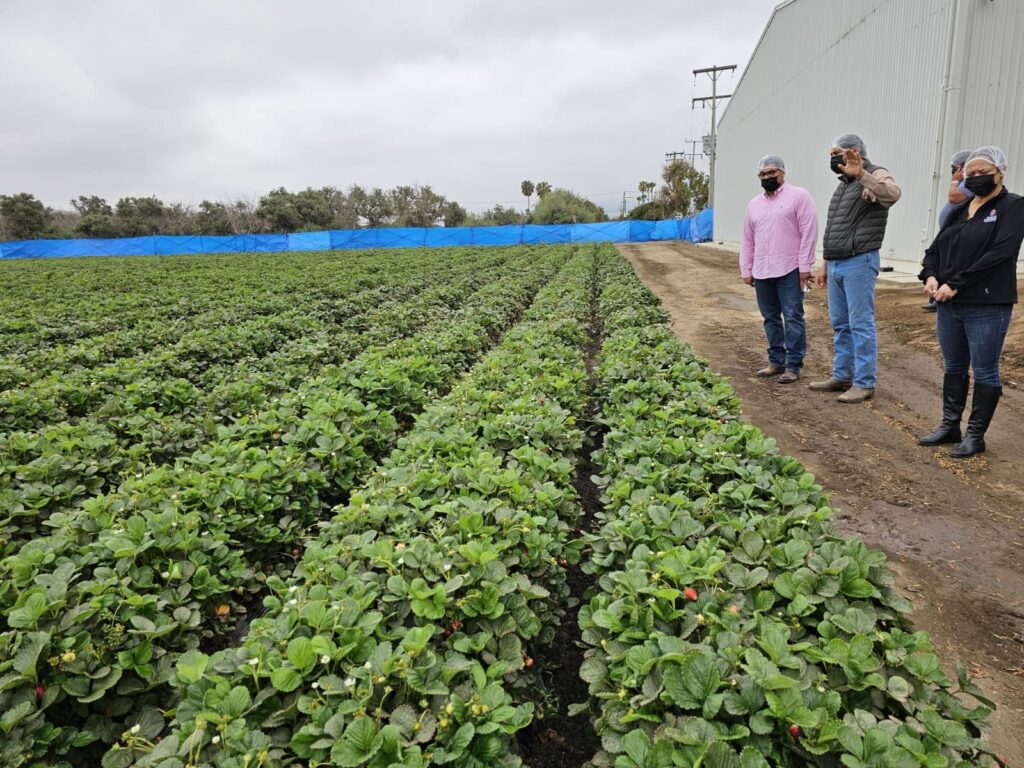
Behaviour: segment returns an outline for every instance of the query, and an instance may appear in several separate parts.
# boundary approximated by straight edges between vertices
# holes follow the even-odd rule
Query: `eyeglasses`
[[[762,179],[775,177],[781,173],[781,169],[774,169],[770,170],[764,171],[758,173],[757,176]]]

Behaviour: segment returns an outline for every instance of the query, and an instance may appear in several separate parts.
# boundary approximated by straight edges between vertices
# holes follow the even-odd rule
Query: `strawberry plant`
[[[16,709],[9,722],[21,760],[30,754],[73,755],[79,761],[97,753],[93,744],[112,744],[138,724],[134,739],[152,738],[155,708],[166,703],[169,664],[183,651],[221,646],[243,627],[253,591],[263,590],[261,571],[289,573],[288,562],[302,554],[294,545],[334,502],[341,500],[395,440],[401,424],[453,383],[464,369],[513,322],[536,290],[568,256],[569,249],[548,249],[537,259],[526,248],[469,295],[466,305],[448,295],[443,325],[356,357],[349,366],[326,367],[252,417],[239,416],[214,431],[214,438],[187,457],[128,476],[115,491],[88,497],[65,511],[52,511],[44,525],[49,534],[33,539],[0,564],[5,576],[0,591],[11,663],[0,662],[12,702],[39,687],[51,692],[42,709]],[[28,674],[12,664],[27,653],[22,643],[30,636],[47,662]],[[274,559],[284,550],[288,560]]]
[[[549,641],[564,612],[566,589],[561,559],[578,557],[578,542],[571,534],[579,513],[572,488],[573,461],[583,437],[575,422],[583,410],[585,369],[582,353],[595,261],[591,250],[572,260],[550,287],[541,293],[524,318],[448,395],[427,408],[391,454],[307,548],[292,577],[273,581],[265,617],[254,622],[240,647],[179,661],[176,682],[182,691],[173,733],[143,759],[143,765],[170,765],[182,760],[211,765],[238,765],[262,752],[275,764],[299,760],[341,765],[517,765],[509,742],[532,718],[530,649]],[[233,694],[247,705],[236,713],[225,712],[226,697]],[[313,651],[299,659],[297,648]]]
[[[606,335],[597,371],[604,442],[596,457],[605,506],[600,530],[587,537],[590,553],[586,568],[598,576],[597,589],[578,617],[588,652],[580,674],[589,685],[590,700],[576,709],[591,711],[603,745],[594,766],[831,766],[992,765],[992,756],[979,737],[992,706],[959,666],[956,681],[948,678],[928,637],[910,627],[908,602],[896,593],[882,553],[838,535],[829,522],[832,512],[821,489],[797,461],[777,454],[773,441],[739,419],[739,404],[730,387],[663,327],[660,310],[624,260],[606,269],[599,308]]]

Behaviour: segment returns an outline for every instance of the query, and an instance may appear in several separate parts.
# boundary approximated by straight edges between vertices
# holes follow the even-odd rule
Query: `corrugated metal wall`
[[[947,189],[948,157],[956,148],[995,142],[1006,149],[1013,163],[1024,165],[1024,55],[1020,41],[1024,39],[1024,3],[1019,0],[962,0],[958,16],[954,0],[792,0],[776,10],[719,123],[719,145],[715,208],[715,240],[739,241],[746,202],[760,190],[755,175],[757,159],[771,151],[786,158],[789,182],[805,187],[816,197],[823,231],[825,209],[836,182],[827,165],[830,141],[841,132],[854,131],[865,139],[871,160],[890,169],[903,190],[903,199],[893,208],[882,255],[888,263],[912,272],[934,231],[934,219]],[[968,47],[962,93],[952,102],[945,131],[940,124],[953,18],[970,20],[962,42]]]
[[[1019,0],[981,0],[971,15],[971,31],[964,91],[958,125],[960,136],[965,147],[993,144],[1003,147],[1009,158],[1010,169],[1007,175],[1007,186],[1015,192],[1024,193],[1024,3]]]

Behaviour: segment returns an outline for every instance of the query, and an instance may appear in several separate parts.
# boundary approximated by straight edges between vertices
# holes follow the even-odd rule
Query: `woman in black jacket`
[[[1024,235],[1024,198],[1004,189],[1003,180],[1007,166],[1005,155],[998,147],[983,147],[972,152],[965,166],[965,183],[975,197],[952,210],[924,257],[920,278],[924,283],[924,291],[937,301],[937,335],[944,360],[943,419],[936,431],[918,440],[921,445],[958,444],[949,455],[960,459],[985,451],[984,435],[990,423],[1002,391],[999,369],[999,360],[1017,295],[1016,265]],[[973,368],[975,380],[972,408],[965,435],[961,435],[961,419],[966,404],[969,385],[969,368]]]

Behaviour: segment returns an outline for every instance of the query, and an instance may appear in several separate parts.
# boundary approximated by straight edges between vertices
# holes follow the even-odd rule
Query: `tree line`
[[[462,206],[427,186],[413,185],[387,190],[354,186],[345,191],[330,186],[293,192],[280,187],[258,198],[239,198],[218,201],[204,200],[196,206],[165,202],[156,197],[125,197],[112,204],[100,196],[80,196],[71,201],[71,210],[50,209],[31,194],[0,195],[0,240],[22,240],[44,238],[100,238],[166,235],[281,233],[367,227],[412,227],[459,226],[466,220],[467,212]]]
[[[521,183],[520,191],[527,200],[526,213],[499,204],[481,213],[468,213],[463,206],[425,185],[399,186],[389,190],[351,186],[347,191],[330,186],[293,192],[280,187],[258,198],[238,198],[218,201],[204,200],[196,206],[165,202],[156,197],[123,197],[112,204],[96,195],[75,197],[69,210],[49,208],[31,194],[0,195],[0,240],[25,240],[47,238],[102,238],[165,235],[280,233],[373,227],[496,226],[514,224],[565,224],[607,221],[608,217],[599,205],[572,191],[526,180]],[[662,187],[656,194],[654,182],[640,182],[639,205],[627,214],[632,218],[657,219],[699,210],[707,203],[707,177],[682,160],[665,166]]]

